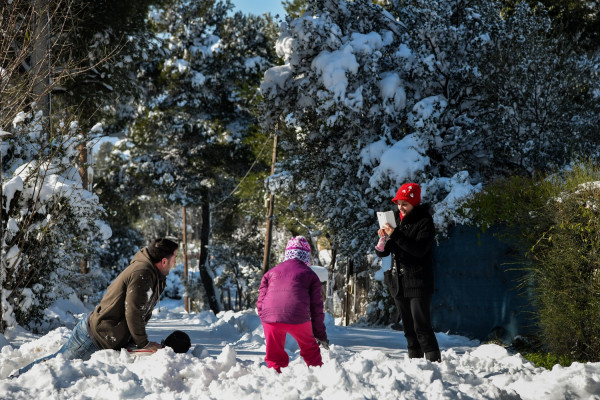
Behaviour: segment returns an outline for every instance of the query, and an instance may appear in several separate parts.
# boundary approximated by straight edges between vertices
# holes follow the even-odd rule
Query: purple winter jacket
[[[312,321],[313,334],[318,340],[327,341],[327,336],[324,321],[323,303],[321,291],[321,283],[316,273],[301,261],[297,259],[289,259],[278,265],[264,274],[261,282],[257,304],[257,311],[262,322],[273,323],[299,324]]]

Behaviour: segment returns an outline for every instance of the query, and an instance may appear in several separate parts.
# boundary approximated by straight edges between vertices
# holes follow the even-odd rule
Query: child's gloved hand
[[[329,350],[329,340],[322,340],[316,339],[317,343],[322,347],[327,350]]]

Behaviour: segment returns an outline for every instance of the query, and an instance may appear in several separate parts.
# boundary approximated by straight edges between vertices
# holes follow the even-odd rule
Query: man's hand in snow
[[[156,342],[149,342],[143,349],[147,350],[151,350],[155,352],[159,349],[162,349],[163,347],[162,345]]]

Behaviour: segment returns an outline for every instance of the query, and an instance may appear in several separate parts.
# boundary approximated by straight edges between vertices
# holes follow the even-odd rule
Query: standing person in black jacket
[[[393,257],[391,272],[387,277],[391,295],[395,297],[395,301],[399,306],[410,358],[421,358],[425,356],[427,360],[439,362],[441,358],[439,347],[431,324],[430,309],[434,286],[433,253],[435,230],[434,223],[427,204],[421,204],[421,187],[415,183],[406,183],[401,186],[392,201],[398,206],[399,213],[396,218],[396,229],[388,224],[377,232],[381,240],[376,247],[376,254],[380,257],[385,257],[392,253]]]

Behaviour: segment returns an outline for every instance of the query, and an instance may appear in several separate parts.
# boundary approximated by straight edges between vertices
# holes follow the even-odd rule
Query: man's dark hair
[[[164,238],[157,238],[148,248],[148,252],[153,262],[160,262],[163,258],[167,258],[175,252],[179,247],[177,243],[170,239]]]
[[[175,353],[186,353],[191,346],[191,341],[189,336],[185,332],[178,330],[176,330],[169,335],[162,343],[163,347],[171,347]]]

